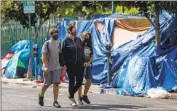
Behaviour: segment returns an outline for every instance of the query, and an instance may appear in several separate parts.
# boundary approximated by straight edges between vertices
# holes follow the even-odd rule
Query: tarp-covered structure
[[[77,36],[80,37],[83,32],[87,31],[91,33],[92,37],[94,56],[92,72],[93,76],[93,84],[102,84],[106,83],[108,68],[106,53],[105,45],[112,42],[113,46],[111,53],[113,61],[110,71],[112,86],[113,87],[118,89],[118,94],[138,95],[142,95],[146,93],[147,89],[157,87],[161,87],[168,91],[173,90],[177,85],[177,68],[175,63],[177,52],[177,24],[176,17],[170,15],[164,12],[160,16],[160,32],[161,44],[158,48],[155,43],[155,30],[148,21],[148,20],[142,17],[135,16],[119,15],[113,15],[102,17],[98,16],[91,20],[86,20],[72,21],[68,20],[62,21],[57,26],[60,31],[59,37],[59,41],[62,42],[67,35],[67,28],[69,24],[75,22],[77,29]]]
[[[3,70],[3,75],[4,73],[5,77],[10,78],[21,78],[25,77],[26,72],[27,73],[30,57],[30,53],[31,55],[30,51],[30,49],[32,53],[32,47],[34,44],[35,43],[28,41],[30,40],[23,40],[21,41],[20,41],[11,48],[5,58],[2,59],[3,67],[2,66]],[[41,47],[38,43],[37,47],[38,45],[38,55],[37,59],[38,63],[40,63],[41,51]],[[34,76],[34,68],[35,64],[34,62],[34,58],[32,58],[31,67],[32,65],[32,73]],[[39,69],[39,77],[41,73]]]

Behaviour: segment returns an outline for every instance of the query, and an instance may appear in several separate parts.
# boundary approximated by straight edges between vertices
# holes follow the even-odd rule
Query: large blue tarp
[[[177,22],[176,17],[169,17],[167,21],[161,22],[160,36],[161,40],[161,44],[158,48],[155,44],[155,32],[153,28],[152,28],[143,35],[138,38],[138,39],[127,44],[121,47],[116,49],[115,54],[113,57],[114,59],[114,63],[112,68],[111,73],[114,73],[113,84],[114,87],[118,88],[118,93],[121,94],[138,95],[142,95],[146,94],[147,90],[148,89],[154,87],[162,87],[166,90],[169,91],[174,90],[174,89],[177,85],[177,69],[175,61],[177,56]]]
[[[114,50],[112,50],[113,63],[111,69],[112,80],[111,81],[113,87],[118,88],[118,93],[121,94],[137,95],[141,95],[146,93],[147,89],[154,87],[160,86],[169,91],[173,89],[177,86],[177,70],[175,60],[176,60],[177,50],[176,39],[177,41],[177,24],[176,17],[174,17],[165,12],[160,15],[160,22],[161,44],[158,48],[155,44],[155,32],[152,26],[144,35],[138,36],[136,40],[128,42]],[[114,28],[115,22],[113,18],[136,18],[135,16],[117,15],[108,15],[110,16],[101,17],[97,16],[91,20],[83,20],[77,21],[77,36],[80,37],[83,32],[86,31],[90,32],[92,36],[93,48],[94,55],[92,72],[93,76],[93,83],[96,84],[106,83],[108,67],[106,53],[105,45],[112,41],[112,32]],[[57,27],[60,31],[59,37],[59,41],[63,41],[67,34],[67,30],[68,24],[73,23],[73,21],[61,21]],[[100,33],[94,24],[96,20],[104,24],[103,34]]]

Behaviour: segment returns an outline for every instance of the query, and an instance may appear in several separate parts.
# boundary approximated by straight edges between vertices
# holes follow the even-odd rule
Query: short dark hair
[[[68,31],[69,34],[71,32],[74,27],[75,29],[75,25],[71,24],[68,26],[67,32]]]

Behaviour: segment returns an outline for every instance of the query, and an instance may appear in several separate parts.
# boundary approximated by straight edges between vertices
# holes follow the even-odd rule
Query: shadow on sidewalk
[[[146,106],[142,106],[132,105],[128,105],[114,104],[107,105],[101,104],[94,104],[92,105],[87,105],[79,106],[78,110],[79,109],[86,109],[101,110],[101,109],[108,110],[118,110],[119,108],[130,109],[135,109],[148,108]]]

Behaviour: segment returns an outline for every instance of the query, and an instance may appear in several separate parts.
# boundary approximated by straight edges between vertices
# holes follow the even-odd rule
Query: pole
[[[110,73],[109,68],[110,70],[109,61],[109,54],[108,56],[107,60],[108,58],[107,62],[108,66],[107,77],[107,84],[109,87],[110,83],[110,77],[109,73],[110,75],[109,71]]]
[[[30,42],[30,56],[28,68],[27,75],[27,79],[31,79],[32,81],[32,69],[31,65],[32,61],[32,55],[31,51],[32,53],[31,48],[31,14],[29,12],[28,16],[29,20],[29,35],[28,39]]]

